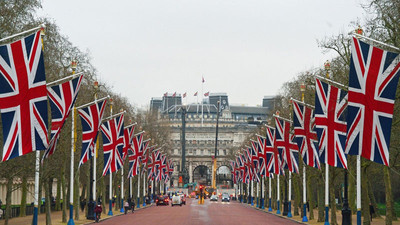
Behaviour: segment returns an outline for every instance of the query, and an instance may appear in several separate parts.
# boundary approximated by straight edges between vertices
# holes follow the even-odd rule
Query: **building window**
[[[226,150],[223,150],[223,155],[227,155],[226,152]]]

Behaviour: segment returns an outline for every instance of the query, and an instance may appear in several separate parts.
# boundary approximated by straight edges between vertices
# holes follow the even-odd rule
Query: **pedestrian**
[[[369,204],[370,219],[371,223],[372,221],[372,217],[375,212],[374,206],[370,203]]]
[[[94,210],[94,211],[96,215],[95,221],[98,222],[99,222],[101,215],[102,209],[102,205],[101,207],[100,201],[96,206]]]
[[[134,213],[135,203],[134,199],[132,199],[131,203],[131,207],[132,213]]]
[[[130,206],[128,201],[125,201],[124,204],[125,214],[127,214],[128,209],[129,211],[129,206]]]

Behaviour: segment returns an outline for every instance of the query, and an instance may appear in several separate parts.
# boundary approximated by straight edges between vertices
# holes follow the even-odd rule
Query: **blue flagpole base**
[[[75,225],[73,218],[73,206],[74,205],[70,204],[70,217],[68,221],[67,225]]]
[[[36,205],[34,208],[33,216],[32,225],[38,225],[38,208]]]
[[[126,212],[124,210],[124,201],[125,200],[121,199],[121,207],[120,212],[122,213]]]
[[[308,220],[306,210],[306,204],[303,204],[303,209],[304,215],[302,219],[302,222],[308,222]]]
[[[109,210],[108,214],[109,216],[113,216],[112,207],[112,200],[109,200]]]
[[[137,208],[140,208],[140,197],[137,197]]]
[[[261,209],[265,209],[264,200],[264,198],[261,198]]]
[[[290,218],[292,217],[291,208],[291,201],[289,201],[288,204],[288,212],[287,217]]]
[[[357,225],[361,225],[361,211],[357,211]]]
[[[254,206],[254,197],[251,197],[251,206]]]
[[[277,214],[281,214],[280,207],[280,202],[278,199],[277,204],[278,208],[277,209]]]
[[[146,206],[146,199],[144,195],[143,200],[143,207]]]
[[[325,208],[325,221],[324,225],[329,225],[329,208],[327,205]]]
[[[271,212],[272,212],[271,202],[271,198],[269,198],[269,206],[268,211]]]

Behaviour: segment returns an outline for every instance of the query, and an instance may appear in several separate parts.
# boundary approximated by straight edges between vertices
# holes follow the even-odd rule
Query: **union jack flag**
[[[159,164],[157,165],[159,165],[158,170],[159,171],[156,180],[161,181],[163,179],[165,180],[166,179],[167,171],[167,159],[166,155],[162,154],[164,155],[161,155],[161,159]]]
[[[245,149],[244,152],[244,158],[243,156],[245,167],[245,183],[248,184],[254,179],[254,165],[251,160],[251,156],[249,154],[248,149]]]
[[[154,147],[149,148],[148,145],[151,143],[147,140],[145,141],[143,141],[139,152],[141,152],[141,164],[142,162],[143,166],[146,166],[148,162],[149,157],[149,153],[153,151],[154,149]],[[143,171],[144,173],[144,170]]]
[[[295,139],[302,155],[303,160],[306,165],[320,169],[320,166],[318,150],[317,134],[314,130],[315,124],[315,119],[313,115],[313,110],[309,107],[302,105],[295,101],[292,101],[293,105],[293,125],[294,129]]]
[[[132,126],[125,127],[124,130],[124,137],[123,142],[124,140],[123,153],[123,162],[125,162],[126,157],[128,154],[128,150],[132,148],[132,145],[134,134],[133,135],[134,131],[135,125],[130,125]]]
[[[37,150],[45,150],[48,146],[48,132],[47,123],[48,119],[47,110],[47,97],[45,72],[40,31],[10,44],[0,46],[0,108],[3,130],[3,152],[2,161],[6,161],[13,158],[24,155]]]
[[[347,104],[347,92],[339,89],[326,83],[316,79],[316,89],[315,112],[315,126],[319,142],[320,160],[323,163],[327,163],[334,167],[347,168],[347,163],[346,156],[344,153],[344,149],[346,138],[346,124],[344,116]]]
[[[42,160],[53,154],[56,148],[60,133],[63,126],[70,113],[72,108],[75,103],[81,83],[83,75],[79,76],[67,82],[54,86],[47,88],[48,96],[50,100],[51,112],[52,116],[51,131],[51,139],[49,145],[44,154]]]
[[[151,156],[149,154],[149,160],[147,164],[148,172],[148,180],[154,180],[157,174],[157,165],[161,159],[160,155],[160,151],[159,150],[155,150],[155,151],[150,152]]]
[[[259,160],[259,166],[260,174],[261,176],[270,177],[269,170],[268,172],[267,166],[270,160],[271,160],[272,151],[273,145],[272,147],[272,142],[268,142],[267,139],[260,136],[257,136],[258,145],[260,146],[260,151],[258,152]]]
[[[129,165],[129,169],[128,178],[132,177],[139,174],[139,171],[140,167],[138,166],[140,162],[139,163],[139,159],[134,150],[130,149],[128,149],[128,155]]]
[[[80,160],[79,167],[90,159],[94,154],[94,146],[96,142],[99,129],[100,129],[102,119],[106,104],[106,100],[102,100],[91,105],[85,108],[79,109],[78,112],[81,119],[82,129],[82,147],[81,156]]]
[[[103,138],[104,164],[103,172],[103,176],[114,172],[121,168],[123,164],[122,157],[123,152],[124,126],[124,115],[122,114],[118,116],[105,122],[101,125],[101,129]]]
[[[132,145],[133,151],[137,157],[138,162],[141,163],[141,159],[143,152],[141,152],[141,147],[143,140],[143,131],[142,133],[136,134],[132,139]],[[139,167],[141,166],[139,165],[138,165]]]
[[[254,177],[252,178],[258,182],[260,181],[260,174],[259,167],[260,169],[259,163],[259,159],[258,152],[260,151],[260,147],[259,147],[258,143],[252,140],[251,141],[251,145],[253,145],[249,148],[249,152],[251,155],[251,160],[253,163],[253,171]]]
[[[353,155],[360,155],[365,158],[372,161],[389,166],[389,150],[392,120],[394,107],[395,96],[399,78],[400,63],[398,54],[386,51],[367,44],[353,37],[352,43],[349,79],[348,104],[347,126],[348,138],[346,142],[346,153]]]
[[[244,174],[245,171],[244,164],[241,153],[236,159],[236,163],[238,168],[238,174],[239,172],[238,178],[238,182],[243,182]]]
[[[297,144],[293,142],[294,136],[294,135],[290,133],[290,122],[284,120],[277,117],[275,117],[276,129],[275,138],[276,142],[276,146],[282,156],[284,164],[282,166],[283,168],[287,168],[290,172],[294,173],[298,173],[299,172],[298,167],[298,148]]]
[[[266,149],[266,152],[270,152],[271,154],[271,159],[268,161],[267,168],[268,171],[277,175],[284,174],[284,172],[282,169],[282,164],[280,156],[277,148],[276,141],[276,136],[275,138],[276,133],[274,128],[267,126],[266,127],[266,137],[267,143],[271,143],[270,147]]]

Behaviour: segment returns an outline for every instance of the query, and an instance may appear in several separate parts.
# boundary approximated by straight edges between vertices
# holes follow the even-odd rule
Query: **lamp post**
[[[303,160],[303,215],[302,222],[308,222],[306,207],[307,205],[306,185],[306,166]],[[304,104],[304,94],[306,90],[306,86],[304,82],[303,81],[300,85],[301,96],[301,100]]]
[[[112,173],[110,170],[109,179],[109,210],[108,215],[111,216],[113,215],[112,208],[113,193],[112,190]],[[111,98],[109,99],[110,105],[110,116],[112,116],[113,112],[112,105],[113,107],[113,99]]]
[[[324,225],[329,225],[329,165],[326,161],[325,166],[325,220]],[[324,67],[326,71],[326,77],[329,78],[330,63],[328,60],[324,63]]]
[[[90,162],[90,187],[89,198],[87,215],[87,219],[92,220],[96,219],[95,218],[95,214],[94,210],[95,204],[94,198],[95,188],[95,182],[96,158],[96,145],[94,148],[94,155],[91,157]],[[95,93],[94,95],[96,101],[97,95],[98,83],[95,82],[94,85]],[[76,66],[73,60],[72,65],[74,65]]]

